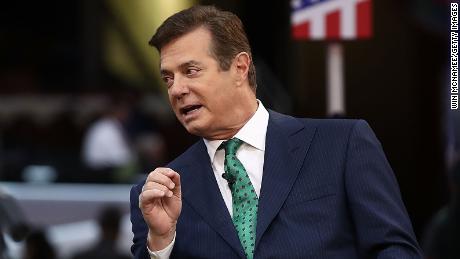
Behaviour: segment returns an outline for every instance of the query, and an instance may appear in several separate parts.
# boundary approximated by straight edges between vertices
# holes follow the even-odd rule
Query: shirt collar
[[[235,137],[243,141],[247,144],[264,152],[265,148],[266,134],[268,123],[269,116],[268,112],[260,100],[257,100],[258,104],[258,108],[254,114],[246,124],[236,133]],[[207,149],[211,162],[213,162],[216,153],[218,148],[224,140],[211,140],[203,139]]]

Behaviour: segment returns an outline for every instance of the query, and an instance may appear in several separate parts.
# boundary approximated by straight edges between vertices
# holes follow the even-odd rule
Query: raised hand
[[[139,206],[142,212],[145,221],[149,229],[148,240],[148,245],[151,250],[161,250],[171,243],[175,232],[177,220],[180,214],[182,205],[181,196],[180,174],[169,168],[157,168],[149,174],[143,187],[139,199]]]

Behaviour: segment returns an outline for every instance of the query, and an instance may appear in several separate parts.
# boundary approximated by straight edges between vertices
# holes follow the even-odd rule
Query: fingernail
[[[170,189],[174,188],[175,186],[175,184],[173,183],[170,184]]]

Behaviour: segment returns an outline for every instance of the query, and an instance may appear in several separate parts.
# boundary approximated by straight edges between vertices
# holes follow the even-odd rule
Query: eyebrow
[[[185,62],[179,65],[179,68],[182,69],[183,69],[190,66],[203,66],[202,63],[194,60],[190,60],[190,61]],[[166,74],[170,74],[171,72],[170,70],[164,69],[160,69],[160,74],[162,75]]]

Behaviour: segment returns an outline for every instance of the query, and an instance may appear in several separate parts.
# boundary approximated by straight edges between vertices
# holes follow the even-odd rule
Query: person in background
[[[450,171],[450,181],[451,199],[448,205],[443,208],[437,213],[429,224],[428,224],[426,232],[424,236],[423,243],[426,259],[453,259],[460,258],[460,253],[459,249],[460,245],[460,157],[458,157],[456,162],[453,165]]]
[[[25,241],[25,249],[23,259],[56,259],[56,254],[55,249],[48,240],[48,239],[44,231],[36,229],[32,231],[27,237]]]
[[[9,252],[7,244],[4,237],[9,236],[12,241],[19,242],[25,239],[30,231],[30,227],[21,208],[20,207],[16,199],[4,191],[0,187],[0,259],[9,258]]]
[[[111,99],[107,112],[105,115],[90,126],[84,138],[82,150],[82,156],[84,164],[89,170],[90,175],[88,177],[92,182],[109,183],[122,181],[129,178],[135,169],[132,168],[135,164],[135,156],[131,147],[130,140],[126,133],[124,126],[129,117],[131,109],[131,104],[126,100],[121,97],[115,97]]]
[[[116,243],[119,236],[120,231],[120,227],[121,213],[119,209],[115,207],[108,207],[103,209],[99,216],[98,221],[99,226],[100,230],[100,237],[98,241],[94,246],[87,250],[77,254],[72,259],[127,259],[131,257],[122,253],[118,251]]]

